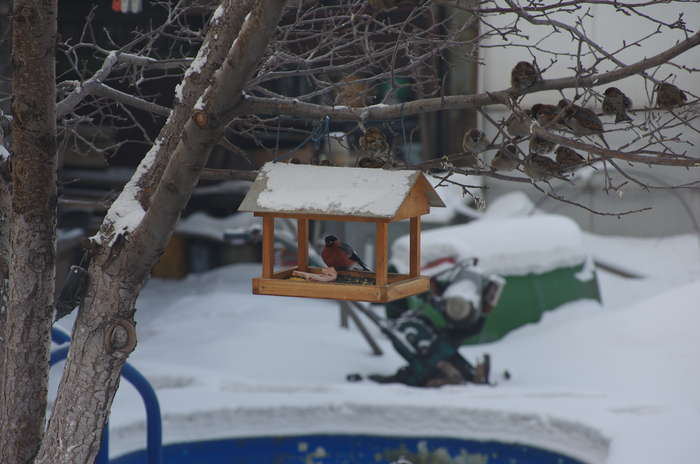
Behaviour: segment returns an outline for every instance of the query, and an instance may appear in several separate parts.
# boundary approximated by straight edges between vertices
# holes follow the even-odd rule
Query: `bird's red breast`
[[[327,266],[337,268],[349,268],[355,264],[341,247],[337,246],[337,242],[330,246],[325,246],[323,249],[321,254],[323,259]]]

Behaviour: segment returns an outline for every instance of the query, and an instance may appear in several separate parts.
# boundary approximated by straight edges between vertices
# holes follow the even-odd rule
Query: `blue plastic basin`
[[[582,461],[551,451],[525,445],[490,441],[481,441],[447,438],[426,438],[350,435],[306,435],[298,436],[264,437],[227,439],[170,444],[163,447],[163,464],[381,464],[390,463],[402,456],[416,464],[463,464],[583,464]],[[113,459],[110,464],[144,464],[146,460],[146,450],[141,450]]]

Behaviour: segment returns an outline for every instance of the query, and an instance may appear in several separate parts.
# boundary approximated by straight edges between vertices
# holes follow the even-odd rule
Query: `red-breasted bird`
[[[631,99],[625,95],[622,91],[615,87],[608,87],[604,93],[604,99],[602,105],[603,112],[607,114],[615,114],[615,122],[617,123],[621,121],[630,121],[633,119],[625,112],[630,109],[632,105]]]
[[[684,104],[687,100],[686,94],[675,85],[667,83],[660,83],[655,87],[657,107],[663,109],[669,109]]]
[[[356,270],[363,269],[368,272],[369,269],[349,244],[340,241],[336,236],[329,235],[324,238],[325,244],[321,254],[323,260],[327,266],[332,267],[338,270]]]
[[[515,65],[511,72],[511,84],[514,89],[521,91],[525,90],[533,85],[542,78],[539,71],[535,65],[525,61],[521,61]]]

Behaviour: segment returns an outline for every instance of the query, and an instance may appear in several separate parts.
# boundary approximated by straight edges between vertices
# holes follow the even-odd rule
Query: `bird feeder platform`
[[[383,303],[422,293],[429,289],[429,278],[420,275],[420,244],[421,216],[428,213],[431,207],[445,207],[430,183],[420,171],[372,169],[301,165],[281,163],[266,163],[261,169],[238,211],[249,211],[263,218],[262,245],[262,276],[253,279],[253,294],[359,301]],[[338,271],[340,279],[331,283],[291,279],[293,270],[320,273],[320,269],[308,266],[308,228],[310,220],[373,222],[376,228],[374,272],[352,271]],[[298,266],[274,273],[274,222],[276,218],[297,219]],[[410,261],[408,274],[388,274],[388,224],[401,220],[410,220]],[[358,277],[361,283],[343,283],[344,277]]]
[[[428,291],[429,287],[429,278],[422,276],[411,277],[407,274],[398,274],[388,273],[386,285],[376,285],[375,273],[360,271],[338,271],[339,281],[331,282],[319,282],[303,280],[291,280],[292,272],[299,267],[285,270],[275,273],[269,278],[261,277],[253,279],[253,293],[256,294],[301,297],[321,298],[339,300],[362,301],[378,303],[387,302]],[[342,281],[341,276],[350,276],[374,282],[369,284],[361,283],[347,283]],[[303,271],[321,273],[319,268],[309,267]]]

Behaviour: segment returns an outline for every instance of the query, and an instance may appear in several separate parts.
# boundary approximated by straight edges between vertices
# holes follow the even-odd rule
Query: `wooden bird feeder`
[[[267,163],[261,169],[238,211],[248,211],[263,218],[262,257],[262,276],[253,280],[253,294],[361,301],[383,303],[424,292],[429,289],[429,278],[420,275],[420,248],[421,216],[428,213],[431,207],[445,206],[429,182],[420,171],[315,166],[281,163]],[[322,220],[372,222],[376,224],[376,235],[374,272],[354,271],[338,271],[339,276],[351,276],[365,281],[361,284],[338,282],[319,282],[289,279],[294,270],[320,273],[321,269],[308,266],[308,234],[309,220]],[[291,218],[297,220],[298,258],[296,267],[274,273],[274,218]],[[410,219],[410,265],[408,274],[388,274],[388,223]]]

